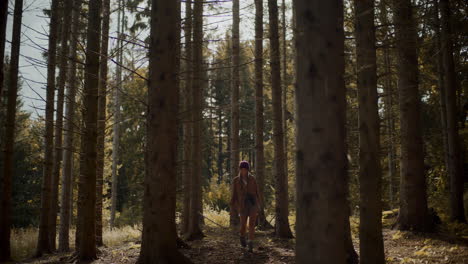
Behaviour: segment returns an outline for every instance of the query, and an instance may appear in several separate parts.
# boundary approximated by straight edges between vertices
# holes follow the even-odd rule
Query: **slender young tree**
[[[81,152],[83,162],[83,166],[80,170],[80,190],[82,199],[79,204],[81,208],[78,217],[81,218],[78,223],[81,225],[79,243],[77,247],[78,257],[81,261],[87,261],[97,258],[96,241],[96,184],[97,152],[97,130],[98,108],[99,67],[100,63],[100,55],[101,15],[102,0],[95,0],[89,2],[87,30],[85,76],[83,95],[83,118],[85,125],[81,137],[83,149]]]
[[[5,128],[5,141],[2,174],[2,187],[0,209],[0,262],[7,261],[11,259],[11,247],[10,243],[11,229],[12,199],[12,182],[14,171],[14,155],[15,133],[16,112],[17,104],[18,82],[18,74],[21,38],[21,33],[23,9],[23,0],[15,0],[15,4],[13,22],[13,27],[11,51],[11,55],[8,80],[9,80],[8,87],[7,112]],[[1,63],[4,63],[2,59]]]
[[[275,193],[275,235],[284,238],[292,238],[293,236],[289,225],[288,214],[289,216],[288,202],[288,180],[285,171],[285,151],[282,109],[283,108],[282,101],[281,76],[280,54],[278,16],[278,6],[276,0],[268,0],[269,17],[270,27],[269,31],[270,45],[270,55],[271,79],[272,93],[273,115],[273,130],[274,152],[274,163]]]
[[[45,114],[45,138],[44,143],[45,149],[43,175],[41,195],[41,205],[38,240],[37,247],[36,256],[40,256],[45,253],[51,253],[54,248],[52,246],[50,242],[50,237],[51,229],[56,227],[50,226],[50,220],[52,199],[53,155],[54,115],[55,81],[56,59],[59,23],[59,0],[52,0],[51,5],[51,14],[49,26],[49,43],[47,69],[46,107]]]
[[[202,171],[200,154],[202,151],[201,141],[202,129],[203,91],[203,29],[203,0],[195,0],[193,13],[194,17],[193,40],[193,70],[192,93],[193,106],[192,115],[193,130],[192,133],[193,138],[192,155],[192,170],[191,189],[190,193],[191,197],[190,202],[190,214],[189,227],[187,235],[187,239],[190,240],[201,239],[204,235],[200,226],[200,217],[199,215],[201,211],[201,181]]]
[[[117,60],[118,64],[116,70],[116,80],[117,84],[114,93],[114,120],[113,131],[112,154],[112,174],[111,197],[111,203],[110,226],[112,229],[114,226],[117,203],[118,179],[119,148],[120,138],[120,126],[121,118],[120,105],[120,101],[122,86],[122,74],[123,54],[123,32],[125,19],[124,10],[123,0],[118,0],[118,20],[117,18],[118,34],[119,38],[117,42],[117,50],[118,48]]]
[[[343,0],[324,1],[320,0],[295,0],[296,16],[296,58],[297,64],[296,95],[297,145],[296,168],[297,211],[296,234],[296,263],[339,264],[346,264],[347,252],[347,246],[342,239],[346,237],[347,207],[347,172],[345,120],[346,99],[345,101],[344,65]]]
[[[73,5],[72,0],[64,0],[62,4],[62,10],[61,14],[62,18],[61,37],[60,43],[61,43],[59,58],[59,73],[57,95],[56,113],[55,132],[54,155],[51,202],[50,219],[50,224],[51,228],[49,236],[51,247],[54,251],[56,248],[56,232],[58,208],[58,196],[59,184],[62,161],[62,148],[63,114],[65,87],[68,69],[68,43],[70,34],[71,14]]]
[[[424,169],[423,143],[422,139],[421,122],[420,97],[418,87],[417,29],[413,16],[413,9],[411,0],[393,0],[393,15],[395,23],[395,30],[397,57],[397,67],[400,115],[401,156],[400,209],[397,224],[397,228],[403,230],[426,231],[429,227],[427,212],[426,181]]]
[[[176,239],[177,235],[175,222],[176,192],[177,134],[177,124],[179,93],[177,85],[176,62],[177,58],[174,46],[180,36],[176,34],[180,16],[177,12],[178,1],[153,0],[151,14],[150,53],[147,128],[147,168],[145,177],[144,208],[142,241],[140,255],[137,263],[191,263],[188,259],[177,250]]]
[[[184,30],[185,38],[185,73],[186,71],[185,77],[183,101],[184,110],[183,115],[184,119],[183,128],[184,137],[183,146],[183,164],[184,172],[183,176],[184,196],[184,203],[182,219],[182,234],[187,233],[189,228],[190,214],[190,207],[192,167],[191,157],[192,153],[192,124],[191,120],[192,100],[191,95],[193,70],[193,65],[192,61],[193,57],[192,46],[193,45],[192,38],[192,23],[193,19],[192,8],[192,0],[187,0],[185,4],[185,15],[186,13]]]
[[[0,97],[2,94],[4,82],[4,55],[5,51],[6,35],[6,30],[8,14],[8,5],[9,1],[1,1],[0,6],[0,59]]]
[[[456,95],[457,81],[453,56],[453,48],[452,31],[450,23],[450,2],[447,0],[440,0],[441,26],[441,32],[442,50],[444,77],[447,131],[449,166],[448,170],[450,175],[450,216],[451,220],[461,222],[466,222],[463,201],[464,180],[463,179],[463,166],[461,156],[459,130],[458,132],[457,109]]]
[[[381,186],[382,174],[380,164],[380,126],[378,108],[377,79],[376,43],[375,36],[374,13],[374,0],[354,0],[355,18],[356,55],[357,71],[357,80],[359,111],[359,157],[360,221],[359,226],[360,264],[366,264],[367,263],[372,264],[385,263],[381,221],[382,215]]]
[[[81,0],[73,0],[72,15],[71,34],[69,52],[68,56],[70,59],[67,77],[67,82],[66,105],[64,125],[64,140],[62,178],[62,190],[61,195],[59,241],[59,251],[64,252],[69,251],[69,234],[72,210],[71,211],[72,197],[72,185],[74,142],[75,125],[74,121],[75,109],[75,101],[77,86],[76,70],[78,34],[79,20],[79,15],[81,8]]]
[[[232,56],[231,89],[231,113],[230,154],[230,161],[231,169],[230,167],[231,180],[236,177],[238,172],[239,158],[239,126],[240,122],[239,116],[240,112],[239,105],[240,73],[240,38],[239,27],[240,23],[239,6],[239,0],[233,0],[233,8],[232,6],[233,14],[232,36],[231,40]],[[240,223],[235,208],[230,208],[230,226],[236,226]]]
[[[107,99],[106,101],[107,92],[108,56],[109,25],[110,23],[110,0],[103,0],[102,15],[101,53],[101,58],[99,74],[99,78],[98,121],[98,137],[97,148],[98,152],[97,161],[97,179],[96,186],[97,184],[96,203],[96,240],[97,246],[103,246],[103,221],[102,217],[103,203],[103,184],[105,145],[106,119]]]

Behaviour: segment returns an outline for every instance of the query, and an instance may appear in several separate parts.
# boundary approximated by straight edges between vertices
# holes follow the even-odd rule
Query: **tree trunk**
[[[255,76],[255,151],[255,163],[256,177],[258,185],[261,202],[261,208],[258,217],[259,226],[263,229],[271,228],[271,224],[267,221],[264,209],[265,205],[264,203],[265,169],[264,146],[264,114],[263,89],[264,85],[263,80],[263,36],[264,32],[263,25],[263,0],[255,0]]]
[[[184,30],[185,36],[185,44],[186,70],[183,100],[184,109],[183,120],[184,120],[183,127],[184,134],[183,149],[183,156],[184,172],[183,176],[184,196],[182,222],[182,226],[181,230],[182,234],[186,234],[189,230],[190,212],[190,201],[191,193],[190,195],[192,172],[192,163],[191,159],[192,151],[192,141],[193,139],[192,134],[193,126],[191,121],[192,105],[191,91],[192,87],[193,70],[192,33],[192,23],[193,19],[192,8],[192,0],[187,0],[185,4],[186,10],[185,26]]]
[[[150,64],[148,100],[147,133],[148,137],[147,142],[148,166],[145,179],[143,230],[141,249],[138,263],[191,263],[177,250],[176,239],[177,235],[175,222],[176,192],[177,128],[177,123],[179,92],[177,85],[176,62],[177,58],[175,49],[176,41],[180,36],[176,34],[179,15],[177,11],[178,1],[152,0],[151,23]]]
[[[44,144],[45,148],[43,178],[41,196],[41,204],[38,241],[36,255],[38,257],[45,253],[51,253],[53,249],[49,237],[53,227],[50,224],[51,207],[53,174],[53,151],[54,117],[55,77],[57,40],[58,36],[59,10],[59,0],[52,0],[51,7],[51,14],[49,30],[49,42],[47,70],[46,106],[45,117],[45,139]]]
[[[73,3],[72,21],[71,28],[72,36],[70,40],[69,56],[70,60],[67,78],[68,87],[67,87],[65,119],[64,128],[64,144],[62,176],[62,190],[61,195],[60,218],[59,243],[59,251],[64,252],[69,251],[69,232],[72,213],[71,202],[72,204],[72,187],[73,183],[72,179],[73,171],[73,158],[74,148],[73,148],[75,125],[74,121],[76,89],[77,89],[76,71],[77,49],[78,35],[77,37],[79,18],[79,13],[81,9],[81,4],[78,0],[74,0]]]
[[[1,1],[0,6],[0,18],[0,63],[1,61],[0,68],[0,98],[2,95],[3,88],[4,82],[4,55],[5,51],[6,35],[6,29],[8,17],[8,5],[9,1]]]
[[[276,203],[275,208],[275,235],[284,238],[293,238],[289,224],[288,215],[289,217],[288,202],[288,180],[285,171],[285,158],[282,107],[281,71],[280,62],[279,30],[278,29],[278,6],[276,0],[268,0],[269,18],[270,27],[269,31],[270,43],[270,56],[272,93],[273,115],[273,128],[274,154],[275,199]]]
[[[450,193],[450,217],[452,221],[466,222],[464,211],[463,198],[464,183],[463,174],[463,166],[461,157],[459,132],[458,131],[457,111],[456,90],[458,86],[456,78],[456,74],[454,65],[453,50],[453,45],[450,22],[450,8],[448,0],[440,0],[441,24],[441,33],[442,49],[445,93],[446,117],[449,157]]]
[[[233,14],[232,37],[231,41],[232,51],[231,96],[231,117],[230,160],[230,170],[231,180],[238,175],[239,157],[239,110],[239,100],[240,78],[240,39],[239,26],[240,22],[239,7],[239,0],[233,0]],[[235,208],[230,208],[230,226],[233,227],[239,225],[239,221],[238,212],[236,212]]]
[[[382,219],[382,206],[381,187],[382,175],[380,163],[380,123],[378,110],[377,77],[376,47],[374,17],[374,0],[354,0],[355,14],[355,21],[357,76],[358,97],[359,105],[359,166],[360,212],[359,235],[361,260],[360,264],[372,264],[385,263],[381,217]]]
[[[97,178],[96,185],[97,189],[96,198],[96,242],[97,246],[103,246],[103,221],[102,217],[103,203],[103,182],[104,170],[105,148],[106,117],[107,102],[106,98],[107,94],[107,84],[108,64],[107,66],[109,32],[110,16],[110,0],[103,0],[102,18],[103,18],[102,24],[101,47],[101,58],[99,74],[100,80],[99,84],[98,113],[98,135],[97,148],[98,152],[97,161]]]
[[[203,67],[203,44],[203,4],[202,0],[195,0],[193,14],[194,14],[193,49],[193,70],[194,68],[192,87],[192,96],[193,104],[192,117],[193,129],[192,134],[193,138],[192,155],[192,169],[191,190],[189,227],[187,235],[187,239],[191,240],[200,239],[204,236],[200,226],[200,217],[199,215],[201,211],[201,181],[202,171],[200,154],[202,151],[201,143],[202,137],[201,131],[203,118],[202,116],[203,100],[202,96],[203,94],[203,73],[202,75]]]
[[[98,108],[99,67],[100,61],[100,56],[95,56],[100,53],[101,15],[102,0],[89,1],[87,39],[85,73],[85,77],[83,95],[83,114],[85,125],[81,140],[84,141],[81,153],[83,156],[83,167],[80,173],[80,187],[83,199],[80,204],[81,208],[81,215],[79,215],[81,227],[78,249],[78,256],[80,260],[85,261],[97,258],[96,245],[96,179],[97,157],[97,130]]]
[[[118,41],[117,47],[118,51],[117,58],[118,63],[116,71],[116,79],[117,85],[114,94],[114,120],[113,131],[112,154],[112,174],[111,197],[110,227],[113,228],[115,224],[115,220],[117,201],[118,177],[119,150],[120,136],[120,124],[121,120],[120,105],[120,96],[122,88],[122,74],[123,54],[122,47],[123,49],[123,41],[122,43],[124,24],[124,7],[121,0],[118,1],[119,8],[118,15]]]
[[[441,127],[441,131],[444,149],[444,158],[446,173],[443,174],[444,181],[445,183],[444,190],[448,190],[448,185],[449,179],[448,177],[449,173],[448,171],[450,166],[449,163],[449,150],[447,128],[447,110],[446,106],[445,97],[446,90],[444,86],[444,79],[443,56],[443,52],[437,52],[437,66],[438,80],[439,96]],[[442,46],[440,29],[439,8],[439,0],[434,0],[434,23],[433,27],[435,32],[436,38],[436,49],[442,51]]]
[[[421,121],[420,98],[418,88],[418,67],[417,44],[417,30],[413,16],[411,0],[394,0],[393,5],[394,10],[395,32],[396,39],[398,84],[400,108],[401,157],[400,206],[400,210],[397,222],[397,229],[404,230],[424,231],[428,229],[426,186],[426,182],[424,168],[423,145],[421,127]]]
[[[287,30],[286,13],[286,7],[285,0],[282,0],[281,11],[281,20],[282,24],[281,37],[281,60],[282,87],[282,102],[283,106],[282,111],[283,124],[284,138],[284,158],[285,162],[284,163],[286,179],[288,179],[289,172],[288,165],[288,131],[287,116],[288,112],[287,103],[287,94],[289,83],[287,72],[287,51],[286,34]]]
[[[73,5],[72,0],[64,0],[62,7],[62,14],[63,19],[61,31],[61,40],[59,68],[60,69],[58,81],[56,113],[55,133],[53,174],[52,181],[52,194],[50,216],[50,224],[51,228],[49,236],[51,247],[54,251],[56,248],[56,238],[58,206],[58,193],[62,159],[62,143],[63,121],[63,115],[64,95],[68,63],[67,53],[69,52],[68,47],[68,42],[70,34],[70,28],[72,7]]]
[[[297,193],[296,252],[296,263],[339,264],[346,263],[348,247],[343,241],[347,234],[348,209],[346,196],[347,192],[347,172],[345,120],[345,111],[344,56],[343,7],[343,0],[324,1],[320,0],[295,0],[297,33],[296,40],[297,60],[296,99],[297,141],[296,171],[297,177],[296,187]]]
[[[5,141],[3,167],[2,187],[0,209],[0,262],[7,261],[11,259],[11,247],[10,243],[12,211],[12,181],[14,173],[14,156],[15,134],[16,111],[17,105],[18,81],[18,73],[21,38],[21,32],[23,9],[23,0],[15,0],[15,5],[13,23],[13,28],[10,65],[9,70],[9,78],[8,96],[5,135]],[[3,59],[0,63],[4,64]]]

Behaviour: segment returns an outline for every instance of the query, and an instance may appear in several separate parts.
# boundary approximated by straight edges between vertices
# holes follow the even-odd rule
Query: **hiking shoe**
[[[248,243],[248,250],[249,252],[253,252],[253,241],[249,240]]]
[[[240,235],[240,240],[241,246],[245,248],[246,246],[246,241],[245,237],[241,236]]]

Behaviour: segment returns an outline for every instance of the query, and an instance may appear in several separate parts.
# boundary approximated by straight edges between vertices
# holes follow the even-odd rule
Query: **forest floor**
[[[237,232],[233,232],[231,229],[207,223],[204,228],[205,237],[203,240],[187,242],[190,248],[180,250],[195,263],[223,264],[234,263],[243,263],[247,264],[262,263],[278,264],[283,263],[294,263],[294,240],[282,240],[274,238],[271,231],[257,231],[254,248],[254,253],[250,253],[245,249],[241,248]],[[418,234],[393,230],[386,226],[383,231],[386,257],[387,263],[415,263],[428,264],[433,263],[468,264],[468,237],[465,232],[454,235],[442,229],[438,232],[429,234]],[[135,263],[140,252],[140,243],[138,237],[134,234],[123,239],[118,243],[99,248],[99,259],[92,263],[98,264],[111,263]],[[39,263],[43,264],[64,263],[69,263],[70,254],[56,254],[37,259],[30,259],[21,263]],[[351,221],[353,233],[357,230],[357,221]],[[358,251],[358,241],[354,238],[355,247]]]

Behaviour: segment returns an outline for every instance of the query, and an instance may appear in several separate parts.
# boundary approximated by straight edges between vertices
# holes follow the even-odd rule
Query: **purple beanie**
[[[248,161],[244,161],[246,160],[242,161],[241,161],[239,165],[239,167],[240,169],[245,168],[249,170],[250,169],[250,165],[249,165]]]

